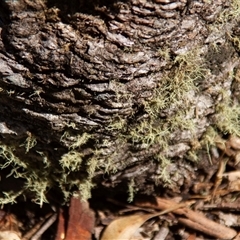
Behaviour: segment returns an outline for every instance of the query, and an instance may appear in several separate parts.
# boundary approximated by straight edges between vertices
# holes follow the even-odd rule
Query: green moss
[[[15,198],[27,191],[34,192],[35,199],[33,199],[42,206],[43,202],[47,202],[45,195],[47,188],[52,186],[48,173],[49,173],[49,169],[45,167],[45,171],[36,165],[33,169],[34,163],[35,162],[31,161],[26,153],[25,158],[26,159],[22,159],[15,154],[16,148],[12,146],[7,146],[3,144],[0,147],[1,168],[11,167],[11,171],[7,177],[19,178],[23,179],[25,183],[22,190],[18,192],[8,191],[10,192],[4,192],[4,198],[0,198],[0,203],[3,204],[9,203],[13,203]],[[28,151],[24,152],[27,153]]]
[[[151,146],[155,144],[159,144],[165,149],[168,147],[170,139],[170,135],[175,131],[179,129],[184,130],[189,130],[194,134],[196,128],[195,123],[191,118],[186,118],[186,116],[193,117],[189,112],[189,98],[188,94],[192,91],[196,91],[195,82],[204,77],[206,70],[203,66],[203,62],[198,49],[176,56],[174,60],[172,61],[173,69],[162,78],[159,82],[159,87],[154,90],[152,98],[143,102],[144,110],[148,115],[148,118],[142,120],[132,125],[129,131],[129,137],[133,143],[141,143],[147,146]],[[163,111],[169,109],[173,110],[167,115],[167,119],[161,116]],[[169,51],[167,51],[168,55]]]

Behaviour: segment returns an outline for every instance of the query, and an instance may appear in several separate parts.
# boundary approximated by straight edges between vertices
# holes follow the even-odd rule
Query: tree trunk
[[[215,151],[215,137],[219,136],[224,139],[230,135],[240,135],[240,127],[238,122],[240,114],[239,102],[240,86],[239,54],[240,50],[239,12],[240,6],[237,0],[228,1],[186,0],[173,1],[161,0],[150,1],[138,0],[121,1],[47,0],[24,0],[8,1],[0,0],[0,129],[1,137],[0,150],[2,173],[1,190],[2,188],[1,204],[11,202],[18,196],[23,194],[41,204],[49,199],[52,193],[61,193],[66,201],[74,190],[80,190],[83,197],[89,198],[93,185],[101,195],[108,190],[117,193],[128,193],[130,201],[136,192],[147,194],[156,194],[165,186],[167,191],[187,191],[201,172],[195,169],[207,171],[212,167],[209,157],[209,150]]]

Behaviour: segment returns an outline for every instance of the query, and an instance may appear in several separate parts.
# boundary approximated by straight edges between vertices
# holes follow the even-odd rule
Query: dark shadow
[[[0,1],[0,28],[3,28],[9,21],[9,14],[10,14],[6,4],[5,1],[1,0]]]
[[[119,8],[116,3],[126,3],[130,0],[121,0],[123,1],[115,0],[87,0],[89,1],[83,0],[48,0],[47,2],[47,6],[48,8],[55,7],[59,8],[61,12],[61,15],[65,15],[69,14],[71,15],[77,12],[93,15],[99,15],[99,13],[96,9],[96,7],[101,7],[105,6],[111,13],[117,13],[119,12]]]

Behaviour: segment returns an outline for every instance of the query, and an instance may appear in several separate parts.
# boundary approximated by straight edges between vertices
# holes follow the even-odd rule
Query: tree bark
[[[206,172],[212,167],[208,158],[208,149],[214,148],[214,139],[218,135],[224,138],[231,134],[240,135],[239,118],[239,82],[240,77],[239,62],[240,41],[238,1],[193,1],[189,0],[173,1],[158,0],[154,1],[134,0],[124,1],[40,0],[32,1],[26,0],[8,1],[0,0],[0,134],[0,151],[2,171],[2,203],[12,202],[17,196],[24,194],[40,203],[49,200],[50,192],[60,192],[67,200],[73,191],[80,190],[84,198],[89,198],[93,185],[101,193],[110,189],[118,193],[129,193],[129,200],[136,193],[158,194],[162,187],[174,192],[190,188],[201,171],[195,172],[196,167]]]

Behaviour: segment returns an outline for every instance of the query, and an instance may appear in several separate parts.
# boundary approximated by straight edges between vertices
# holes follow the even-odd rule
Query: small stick
[[[185,207],[180,209],[173,210],[173,213],[179,215],[183,216],[187,218],[185,221],[180,220],[185,223],[188,222],[188,223],[193,225],[206,234],[207,234],[214,237],[223,239],[231,239],[237,235],[237,233],[234,229],[224,226],[209,219],[202,213],[200,212],[196,212],[190,209]],[[155,204],[145,203],[136,203],[137,206],[146,207],[151,207],[157,209],[167,209],[176,204],[174,201],[169,200],[161,198],[156,198],[156,202]]]
[[[43,233],[56,221],[57,217],[57,213],[54,213],[41,227],[32,237],[31,240],[38,240]]]
[[[212,202],[216,194],[216,192],[218,189],[218,188],[222,182],[223,173],[225,172],[226,162],[227,164],[228,159],[224,159],[222,158],[220,159],[219,168],[216,175],[216,179],[214,184],[214,188],[212,192]]]
[[[65,230],[66,223],[64,215],[64,211],[61,207],[59,210],[58,219],[57,230],[56,235],[54,240],[64,240],[65,238],[65,234],[66,228]]]
[[[24,235],[22,238],[22,240],[27,240],[31,239],[31,238],[37,231],[46,220],[47,219],[51,216],[51,214],[47,214],[44,218],[44,219],[39,222],[26,233]]]

